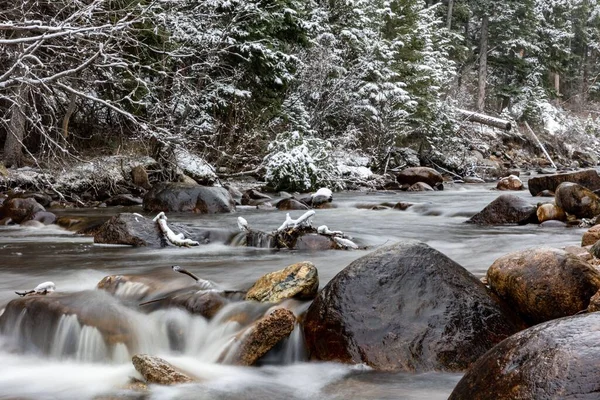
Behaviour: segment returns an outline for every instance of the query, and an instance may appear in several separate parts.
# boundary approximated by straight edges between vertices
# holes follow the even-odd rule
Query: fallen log
[[[466,110],[460,109],[456,109],[459,115],[466,121],[478,122],[479,123],[490,126],[505,130],[510,130],[512,126],[510,121],[493,117],[483,114]]]

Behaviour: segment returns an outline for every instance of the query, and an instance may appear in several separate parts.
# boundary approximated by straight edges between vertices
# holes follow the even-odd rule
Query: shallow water
[[[234,248],[218,242],[189,249],[180,248],[150,249],[94,245],[91,238],[78,236],[54,227],[36,228],[0,227],[0,310],[15,296],[14,290],[34,288],[40,282],[52,280],[60,291],[92,290],[104,276],[111,274],[173,274],[169,266],[179,264],[202,278],[211,280],[228,289],[246,289],[263,274],[303,260],[312,261],[318,269],[322,286],[349,263],[377,247],[407,238],[422,240],[450,257],[480,278],[494,260],[509,252],[539,246],[561,247],[579,244],[583,230],[578,228],[541,228],[537,225],[494,227],[479,227],[463,223],[499,195],[487,185],[458,185],[442,192],[424,193],[335,193],[335,209],[318,210],[313,220],[314,226],[326,225],[333,230],[341,230],[353,236],[358,244],[371,250],[317,252],[275,251],[264,249]],[[280,399],[324,398],[334,400],[348,398],[375,399],[445,399],[461,376],[456,374],[435,373],[414,375],[377,373],[360,366],[302,362],[301,350],[293,351],[293,339],[274,357],[288,365],[247,368],[215,364],[214,348],[219,340],[188,340],[183,351],[171,351],[163,336],[157,334],[145,342],[144,350],[163,357],[201,379],[202,383],[170,388],[152,387],[151,399]],[[113,392],[126,383],[135,372],[125,353],[101,362],[94,358],[95,333],[74,325],[81,338],[78,357],[23,352],[7,335],[0,337],[0,398],[83,399]],[[242,210],[235,214],[211,216],[171,214],[168,221],[200,226],[237,230],[237,216],[242,215],[253,229],[269,231],[278,227],[285,218],[285,212],[274,211]],[[204,322],[183,312],[141,315],[141,324],[163,324],[166,318],[184,327],[188,334],[203,332],[202,337],[219,336]],[[355,205],[400,201],[418,203],[406,211],[388,210],[378,211],[359,209]],[[122,209],[68,210],[63,214],[114,215]],[[522,192],[517,194],[534,203],[540,200]],[[302,212],[290,212],[294,219]]]

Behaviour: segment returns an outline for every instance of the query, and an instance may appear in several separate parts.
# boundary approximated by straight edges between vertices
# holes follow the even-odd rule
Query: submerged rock
[[[233,199],[227,190],[221,187],[200,186],[200,185],[181,183],[161,183],[156,185],[144,196],[144,210],[158,212],[162,211],[166,212],[170,211],[179,212],[191,212],[204,214],[223,213],[228,213],[236,211]]]
[[[139,354],[132,357],[132,362],[135,368],[143,377],[148,384],[171,385],[194,382],[192,378],[178,370],[169,363],[162,359],[157,357],[144,354]]]
[[[253,300],[261,302],[272,302],[276,303],[289,298],[294,298],[307,300],[315,297],[319,286],[318,271],[312,263],[306,261],[291,265],[282,270],[269,273],[260,278],[248,291],[246,295],[246,300]]]
[[[481,211],[465,222],[483,225],[524,224],[537,222],[536,211],[536,207],[532,205],[524,199],[512,194],[502,194],[497,199],[492,202]]]
[[[350,363],[364,363],[378,370],[397,371],[462,371],[493,346],[521,328],[522,324],[513,314],[495,299],[481,282],[457,263],[423,243],[411,240],[382,248],[353,262],[331,280],[319,294],[310,307],[304,321],[304,332],[308,351],[312,359]]]
[[[597,378],[600,374],[600,329],[600,313],[594,313],[547,322],[518,333],[510,337],[495,347],[477,361],[458,383],[448,400],[486,400],[491,399],[502,400],[525,399],[596,399],[600,390],[600,382]]]
[[[103,224],[94,235],[94,243],[107,244],[117,244],[137,246],[156,247],[163,247],[167,246],[167,242],[156,223],[151,220],[139,214],[129,213],[120,213]]]
[[[435,170],[431,168],[425,167],[414,167],[410,168],[407,168],[398,173],[396,177],[399,184],[413,185],[419,182],[423,182],[432,187],[439,183],[443,183],[443,178],[441,174]]]
[[[590,299],[600,288],[600,273],[586,262],[574,255],[562,250],[550,248],[536,248],[513,253],[504,256],[495,261],[487,272],[489,287],[509,304],[526,321],[531,324],[535,324],[553,319],[569,316],[587,308]]]
[[[579,218],[592,218],[600,214],[600,197],[590,190],[578,184],[569,182],[566,182],[559,185],[555,193],[555,197],[556,205],[560,207],[566,212]]]
[[[294,329],[296,319],[293,313],[286,309],[276,309],[271,313],[257,321],[248,328],[239,334],[236,338],[237,343],[230,353],[225,356],[225,361],[231,364],[247,366],[254,365],[263,356],[276,345],[284,339],[288,337]]]
[[[560,184],[566,182],[576,183],[587,188],[592,191],[600,189],[600,177],[596,171],[592,169],[570,173],[534,177],[528,180],[528,187],[531,195],[535,196],[544,190],[555,191]]]
[[[130,206],[141,205],[143,204],[143,200],[130,194],[120,194],[112,197],[106,200],[105,202],[107,206]]]

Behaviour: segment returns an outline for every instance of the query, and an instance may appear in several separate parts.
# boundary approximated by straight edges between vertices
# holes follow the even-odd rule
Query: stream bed
[[[518,226],[481,227],[463,223],[501,194],[489,185],[452,185],[442,192],[402,193],[336,193],[333,200],[336,208],[317,211],[312,223],[349,233],[360,246],[366,246],[368,250],[304,252],[235,247],[214,243],[192,248],[153,249],[93,245],[93,238],[76,235],[54,226],[40,228],[0,227],[0,310],[15,296],[14,290],[29,289],[44,281],[54,281],[59,292],[92,291],[104,276],[118,274],[144,274],[160,276],[172,274],[170,266],[176,264],[227,289],[247,289],[262,275],[300,261],[312,261],[318,269],[321,287],[351,262],[378,247],[405,239],[418,239],[447,255],[478,277],[482,277],[495,259],[510,252],[540,246],[560,247],[579,244],[584,230],[577,228],[543,228],[536,225]],[[305,361],[301,334],[292,334],[284,345],[266,358],[260,367],[236,367],[217,363],[218,350],[231,334],[227,325],[193,316],[182,310],[171,309],[149,314],[128,311],[139,328],[140,348],[151,354],[159,356],[199,378],[201,382],[173,387],[152,386],[148,398],[155,399],[413,399],[446,399],[462,375],[446,373],[400,374],[374,372],[367,367]],[[126,351],[113,349],[109,357],[92,332],[72,321],[60,321],[64,333],[56,334],[49,353],[25,351],[14,343],[19,330],[0,336],[0,399],[92,399],[101,396],[127,393],[121,390],[136,373]],[[170,222],[237,231],[237,216],[243,216],[253,229],[268,231],[276,229],[285,218],[285,212],[242,209],[234,214],[208,215],[168,214]],[[134,211],[152,217],[138,209],[107,208],[60,211],[61,215],[111,216],[123,211]],[[165,344],[164,324],[174,324],[184,333],[185,341],[176,351]],[[361,209],[357,205],[401,201],[416,203],[406,211]],[[67,351],[65,342],[77,331],[77,347]],[[534,204],[541,200],[524,191],[516,193]],[[87,301],[104,301],[92,295]],[[303,212],[290,212],[294,219]]]

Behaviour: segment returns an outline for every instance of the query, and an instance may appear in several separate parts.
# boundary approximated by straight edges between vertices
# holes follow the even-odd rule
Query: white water
[[[19,315],[11,331],[0,336],[0,398],[65,399],[89,399],[101,394],[121,392],[131,377],[137,376],[130,362],[131,354],[142,352],[161,356],[200,379],[202,383],[173,388],[151,387],[151,399],[255,399],[316,399],[445,399],[461,376],[454,374],[385,374],[343,365],[306,362],[300,329],[296,329],[285,344],[266,356],[262,367],[254,368],[234,367],[215,363],[228,348],[234,336],[246,327],[233,316],[243,312],[259,317],[269,310],[244,303],[229,304],[210,321],[181,310],[160,310],[147,314],[121,306],[116,302],[106,309],[125,315],[134,338],[128,343],[106,343],[98,328],[82,324],[75,316],[64,316],[58,321],[47,352],[26,345],[28,340],[20,329],[24,316]],[[191,248],[142,249],[94,246],[90,238],[76,236],[54,228],[30,228],[0,227],[0,310],[15,296],[14,290],[29,289],[44,281],[55,281],[59,293],[92,290],[104,276],[115,274],[146,274],[171,279],[171,264],[181,265],[202,278],[211,280],[228,289],[246,289],[261,275],[299,261],[310,260],[318,267],[322,286],[348,264],[369,251],[278,252],[262,249],[235,248],[218,243]],[[334,194],[337,209],[319,210],[313,220],[315,225],[325,225],[352,235],[359,244],[374,247],[406,238],[420,239],[449,256],[478,276],[482,276],[495,259],[509,252],[542,245],[561,247],[579,243],[583,230],[575,228],[541,228],[537,226],[480,227],[464,224],[465,220],[499,195],[484,186],[431,193],[372,194]],[[242,214],[252,228],[268,231],[277,228],[286,216],[281,212],[245,211],[237,214],[212,216],[172,215],[169,220],[203,226],[237,229],[237,216]],[[373,211],[355,208],[358,203],[380,203],[387,201],[408,201],[420,204],[404,212],[395,210]],[[117,293],[121,298],[135,298],[148,289],[143,284],[129,283],[120,287]],[[88,214],[121,212],[113,209],[82,211]],[[300,314],[307,303],[290,305]],[[539,201],[524,193],[519,193],[533,203]],[[94,297],[89,299],[90,305],[97,303]],[[292,219],[302,214],[291,212]]]

